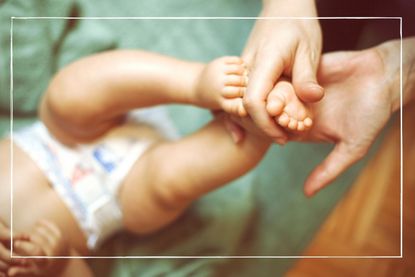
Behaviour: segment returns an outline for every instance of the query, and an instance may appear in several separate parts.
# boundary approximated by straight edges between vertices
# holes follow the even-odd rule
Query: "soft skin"
[[[124,117],[130,110],[159,104],[178,103],[189,104],[216,110],[228,107],[227,99],[221,95],[239,83],[238,73],[231,78],[241,61],[239,57],[223,57],[207,65],[179,60],[161,55],[135,50],[120,50],[97,54],[80,60],[66,67],[55,76],[41,102],[39,110],[40,117],[53,135],[68,146],[91,141],[106,135],[109,130],[122,127]],[[244,174],[256,166],[269,147],[271,141],[259,132],[248,134],[243,143],[235,144],[225,128],[225,114],[218,114],[211,122],[193,134],[176,141],[165,141],[158,135],[156,141],[133,166],[122,184],[118,195],[123,213],[123,223],[126,230],[139,235],[151,233],[174,221],[194,200]],[[15,248],[21,254],[42,254],[52,256],[56,254],[82,255],[87,253],[86,240],[77,222],[37,166],[26,154],[8,139],[0,141],[0,156],[3,166],[0,172],[0,219],[8,229],[10,225],[10,147],[14,147],[14,197],[13,224],[14,232],[28,234],[33,239],[19,240]],[[91,276],[91,272],[81,259],[71,259],[61,266],[60,276]],[[27,267],[12,264],[8,259],[4,259],[2,273],[8,271],[13,276],[25,275]],[[32,276],[47,276],[40,265],[32,265]],[[55,238],[48,244],[39,245],[44,237]],[[39,228],[39,220],[46,220],[48,227]],[[2,253],[7,256],[9,249],[1,246]],[[39,232],[52,235],[39,236]],[[173,164],[170,157],[175,157]]]

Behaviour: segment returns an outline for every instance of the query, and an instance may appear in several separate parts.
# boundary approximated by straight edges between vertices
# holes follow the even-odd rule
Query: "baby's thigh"
[[[13,216],[13,228],[16,232],[23,231],[27,232],[41,219],[47,219],[55,223],[61,230],[63,234],[67,235],[69,240],[77,245],[81,250],[85,249],[83,235],[72,215],[56,192],[49,183],[46,177],[33,160],[17,146],[8,139],[3,139],[0,143],[0,219],[9,227]]]
[[[144,225],[143,219],[147,217],[147,213],[146,208],[148,200],[151,198],[148,188],[151,185],[146,176],[147,175],[148,155],[151,150],[147,150],[133,165],[120,187],[118,194],[119,200],[123,215],[123,225],[128,230],[135,233],[140,233],[140,226]]]
[[[155,144],[149,149],[137,160],[126,177],[119,191],[119,199],[123,215],[123,224],[126,229],[136,234],[148,234],[156,231],[177,217],[177,211],[173,210],[166,206],[163,200],[163,189],[158,180],[165,173],[160,168],[160,163],[168,157],[160,155],[169,143],[162,143]]]

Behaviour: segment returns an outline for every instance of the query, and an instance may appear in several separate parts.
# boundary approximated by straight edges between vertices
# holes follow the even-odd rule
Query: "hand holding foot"
[[[205,69],[201,74],[203,82],[199,82],[204,85],[199,87],[212,92],[219,92],[219,96],[218,101],[222,109],[229,114],[235,117],[231,120],[236,121],[240,124],[241,120],[236,120],[237,117],[245,117],[247,113],[243,105],[243,100],[248,82],[248,70],[240,57],[224,57],[216,60],[207,65]],[[276,124],[290,131],[301,132],[310,129],[312,125],[312,117],[310,109],[298,98],[291,83],[285,80],[279,80],[267,98],[266,106],[269,116],[273,118]],[[233,137],[236,142],[242,140],[243,134],[243,130],[228,120],[227,126]],[[283,144],[284,140],[277,140],[277,142]],[[203,91],[203,89],[198,90]]]
[[[290,77],[298,98],[307,103],[319,101],[324,95],[323,89],[317,82],[316,74],[320,58],[322,45],[322,36],[318,19],[298,19],[277,18],[282,16],[311,17],[317,16],[315,1],[292,0],[288,5],[286,1],[272,0],[264,0],[264,5],[261,17],[256,22],[248,40],[242,56],[251,70],[250,75],[250,80],[244,99],[244,106],[256,125],[271,137],[276,138],[279,134],[278,127],[266,111],[266,104],[267,98],[279,80],[283,77]]]
[[[51,222],[43,220],[36,225],[31,233],[27,235],[27,239],[18,240],[14,242],[14,247],[17,254],[24,256],[47,256],[51,257],[56,256],[65,256],[69,254],[68,246],[61,233],[58,227]],[[61,259],[56,260],[41,258],[42,259],[27,259],[27,261],[24,265],[12,266],[8,271],[8,276],[57,276],[59,272],[64,268],[62,264],[66,262]]]
[[[11,237],[11,233],[9,228],[0,220],[0,276],[5,276],[10,268],[14,266],[24,266],[26,263],[24,259],[12,258],[10,247]],[[21,239],[22,240],[26,239],[26,236],[22,234],[18,234],[13,237],[13,240],[17,240]]]

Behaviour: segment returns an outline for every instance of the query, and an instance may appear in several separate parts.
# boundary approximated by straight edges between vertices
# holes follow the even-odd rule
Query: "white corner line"
[[[324,256],[324,255],[286,256],[261,255],[255,256],[244,255],[238,256],[191,256],[184,255],[180,256],[13,256],[13,258],[26,259],[28,258],[33,259],[77,259],[81,258],[84,259],[192,259],[196,258],[203,259],[300,259],[298,258],[307,259],[329,259],[333,258],[340,259],[338,258],[345,259],[399,259],[403,257],[400,255],[393,256],[395,255],[363,256]]]
[[[10,101],[10,138],[11,142],[10,151],[10,164],[11,162],[10,171],[10,212],[11,216],[10,217],[10,254],[12,258],[13,254],[13,224],[13,187],[14,189],[13,182],[13,166],[14,162],[13,139],[14,109],[14,101],[13,97],[14,95],[13,91],[14,87],[13,76],[13,23],[14,17],[11,17],[10,20]]]
[[[359,19],[376,19],[397,20],[403,17],[338,17],[288,17],[284,16],[280,17],[233,17],[219,16],[215,17],[203,16],[182,16],[184,17],[174,16],[166,17],[152,16],[144,17],[146,16],[132,17],[113,17],[109,16],[99,17],[87,17],[65,16],[61,17],[51,16],[47,16],[35,17],[29,16],[25,17],[21,16],[19,17],[13,17],[14,19],[23,20],[31,20],[54,19],[74,19],[103,20],[168,20],[226,20],[273,20],[296,19],[303,19],[308,20],[321,19],[325,20],[338,19],[352,20]]]
[[[403,108],[404,110],[403,101],[403,32],[402,28],[403,24],[403,19],[401,16],[400,21],[400,255],[403,256],[403,212],[404,214],[403,205],[403,178],[404,174],[403,169],[404,156],[403,147]]]
[[[13,78],[13,20],[24,20],[65,19],[109,20],[190,20],[259,20],[306,19],[339,19],[352,20],[369,19],[400,20],[400,39],[401,41],[400,50],[400,121],[400,185],[401,189],[400,194],[400,256],[331,256],[325,255],[309,256],[305,255],[283,256],[272,255],[264,256],[260,255],[256,256],[13,256],[13,239],[11,239],[11,258],[29,258],[46,259],[50,258],[57,259],[153,259],[192,259],[196,258],[215,259],[313,259],[375,259],[398,258],[403,258],[403,107],[402,60],[403,39],[402,30],[402,17],[20,17],[12,16],[10,19],[10,138],[12,146],[13,144],[13,120],[14,112],[13,91],[14,87]],[[13,156],[13,147],[10,147],[10,180],[11,184],[10,195],[10,228],[11,238],[13,236],[13,167],[14,163]]]

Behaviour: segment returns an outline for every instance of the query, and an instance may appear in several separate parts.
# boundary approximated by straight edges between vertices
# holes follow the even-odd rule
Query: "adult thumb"
[[[324,89],[318,84],[317,79],[317,72],[319,57],[313,57],[313,54],[309,51],[304,51],[298,50],[294,63],[292,73],[292,80],[297,96],[303,101],[309,103],[316,102],[322,99],[324,95]]]
[[[312,172],[307,179],[304,186],[304,192],[308,197],[313,196],[317,192],[328,185],[353,164],[364,156],[360,151],[353,151],[346,143],[340,142],[335,147],[329,154],[324,161],[319,164]]]

